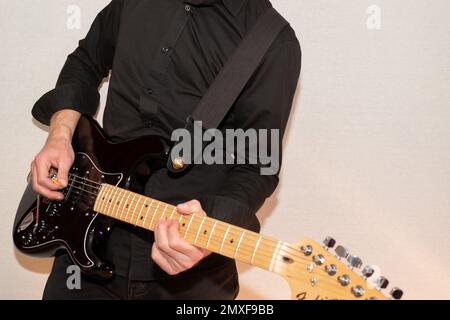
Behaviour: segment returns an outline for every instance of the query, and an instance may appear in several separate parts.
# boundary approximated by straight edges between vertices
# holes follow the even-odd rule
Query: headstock
[[[313,240],[308,238],[289,246],[297,252],[291,251],[290,258],[293,258],[287,263],[283,264],[283,269],[278,271],[286,278],[291,288],[292,299],[299,300],[332,300],[337,299],[350,300],[377,300],[400,299],[403,293],[401,289],[395,288],[391,289],[390,297],[380,291],[387,288],[389,281],[383,277],[378,277],[375,282],[375,285],[366,279],[374,275],[374,270],[371,266],[366,266],[361,270],[363,263],[359,257],[350,254],[346,248],[340,245],[335,246],[336,242],[333,238],[327,236],[322,245]]]

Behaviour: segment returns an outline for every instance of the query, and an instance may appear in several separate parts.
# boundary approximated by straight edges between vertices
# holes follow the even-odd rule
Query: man
[[[185,119],[190,115],[213,80],[242,39],[259,17],[272,4],[267,0],[113,0],[95,19],[85,39],[81,40],[77,49],[69,55],[54,89],[44,95],[33,107],[33,117],[51,127],[46,144],[31,164],[33,187],[35,191],[51,199],[63,199],[58,189],[67,185],[69,170],[74,158],[71,139],[80,114],[92,115],[96,113],[99,101],[98,88],[104,78],[112,71],[103,122],[104,129],[111,138],[118,141],[145,135],[156,134],[169,138],[174,129],[184,127]],[[177,223],[172,221],[159,221],[154,233],[117,223],[108,242],[107,257],[115,266],[116,276],[108,283],[99,283],[83,277],[80,290],[69,290],[66,285],[67,276],[66,271],[71,262],[65,253],[57,256],[44,292],[45,299],[235,299],[239,288],[235,263],[230,259],[203,250],[189,244],[179,236]],[[278,183],[278,175],[260,175],[260,165],[245,164],[225,165],[201,165],[196,165],[186,174],[178,175],[169,173],[167,169],[158,170],[150,179],[142,192],[164,202],[178,205],[179,213],[207,215],[258,232],[260,227],[255,214],[266,198],[272,194]],[[219,128],[266,129],[279,129],[281,141],[290,111],[300,71],[301,59],[300,45],[292,28],[288,26],[282,30]],[[58,169],[59,186],[55,185],[48,176],[51,167]]]

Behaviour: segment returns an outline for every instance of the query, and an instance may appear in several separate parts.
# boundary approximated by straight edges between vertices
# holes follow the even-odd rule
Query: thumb
[[[58,165],[58,170],[57,177],[58,181],[62,187],[66,187],[68,184],[68,175],[71,165],[71,164],[69,161],[61,160]]]
[[[200,213],[202,212],[202,208],[200,202],[197,200],[192,200],[178,205],[177,207],[177,211],[182,214],[191,214]]]

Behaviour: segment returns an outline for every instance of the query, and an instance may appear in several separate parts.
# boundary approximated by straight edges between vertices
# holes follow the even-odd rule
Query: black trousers
[[[98,282],[87,278],[81,275],[80,289],[69,289],[67,283],[68,279],[72,274],[67,272],[67,268],[71,263],[67,256],[63,255],[56,259],[66,259],[54,264],[44,290],[43,297],[44,300],[92,300],[154,300],[165,299],[206,300],[210,299],[219,300],[230,300],[235,299],[239,291],[238,274],[232,271],[220,269],[203,272],[194,275],[190,274],[187,276],[182,273],[178,275],[156,280],[133,280],[117,275],[107,282]]]

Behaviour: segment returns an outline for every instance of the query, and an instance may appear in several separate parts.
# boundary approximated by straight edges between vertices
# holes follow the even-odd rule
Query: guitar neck
[[[179,231],[182,237],[191,244],[230,258],[277,273],[283,274],[282,262],[288,261],[292,258],[286,256],[285,251],[286,243],[259,234],[218,220],[208,217],[193,215],[186,216],[178,213],[175,206],[117,187],[107,184],[103,184],[95,202],[94,210],[102,214],[127,223],[153,231],[158,220],[165,218],[179,221]]]

